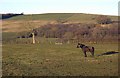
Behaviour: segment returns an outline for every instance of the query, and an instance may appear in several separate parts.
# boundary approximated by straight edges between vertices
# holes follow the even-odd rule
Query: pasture
[[[118,44],[85,44],[93,46],[95,47],[95,57],[92,57],[90,53],[89,52],[87,53],[88,57],[84,57],[84,55],[81,49],[77,48],[76,47],[77,44],[64,44],[60,45],[50,44],[44,44],[40,43],[42,44],[3,44],[3,63],[2,61],[3,69],[3,76],[117,76],[118,74],[118,54],[114,54],[99,56],[97,55],[110,51],[118,51]]]
[[[2,75],[5,76],[118,76],[118,53],[114,54],[102,55],[101,54],[112,51],[118,52],[118,45],[117,41],[107,42],[106,43],[101,41],[98,42],[101,42],[96,44],[90,43],[82,43],[86,45],[95,47],[95,55],[96,56],[92,57],[90,52],[86,53],[88,57],[84,57],[84,54],[80,48],[77,48],[77,43],[73,43],[67,44],[68,43],[59,44],[55,44],[56,40],[56,37],[52,38],[39,37],[34,39],[38,40],[35,44],[31,44],[32,40],[31,38],[16,38],[19,36],[23,35],[29,31],[29,27],[37,28],[46,24],[52,23],[56,23],[57,20],[62,19],[63,21],[67,21],[67,23],[96,23],[96,21],[94,20],[97,15],[91,14],[83,14],[75,13],[77,14],[67,13],[63,14],[59,13],[48,13],[48,14],[28,15],[18,16],[3,20],[2,23],[2,71]],[[113,20],[117,20],[118,17],[112,16],[109,17],[113,19]]]

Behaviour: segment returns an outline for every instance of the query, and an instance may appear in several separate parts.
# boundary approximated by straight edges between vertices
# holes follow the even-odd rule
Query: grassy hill
[[[89,21],[94,20],[95,17],[99,15],[95,14],[91,14],[77,13],[48,13],[44,14],[33,14],[18,16],[7,19],[10,20],[56,20],[60,18],[65,20],[72,21]],[[117,17],[115,16],[109,16],[111,19],[116,20],[117,20]]]
[[[3,30],[3,32],[16,32],[27,31],[28,29],[27,27],[29,26],[28,23],[32,26],[36,28],[37,27],[41,26],[48,23],[56,23],[56,21],[60,19],[64,21],[67,21],[67,23],[96,23],[96,22],[95,18],[99,15],[95,14],[91,14],[77,13],[76,13],[48,13],[44,14],[36,14],[22,15],[13,17],[3,20],[2,26]],[[118,20],[118,17],[116,16],[108,16],[113,20]]]
[[[49,20],[47,21],[52,20],[56,20],[60,18],[65,19],[66,19],[74,15],[75,14],[68,13],[64,14],[66,13],[61,14],[63,13],[50,13],[46,14],[33,14],[25,15],[14,17],[13,17],[7,20]]]

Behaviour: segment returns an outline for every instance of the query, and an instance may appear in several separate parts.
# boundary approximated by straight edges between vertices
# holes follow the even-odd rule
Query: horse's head
[[[79,43],[78,42],[77,48],[81,48],[86,45]]]
[[[80,48],[80,43],[78,43],[77,46],[77,48]]]

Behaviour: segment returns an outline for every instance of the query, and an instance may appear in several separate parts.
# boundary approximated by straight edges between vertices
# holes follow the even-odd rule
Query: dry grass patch
[[[27,21],[11,21],[6,20],[2,21],[2,31],[5,32],[21,32],[30,30],[30,27],[35,28],[36,28],[49,23],[54,23],[54,21],[47,21],[41,20]]]

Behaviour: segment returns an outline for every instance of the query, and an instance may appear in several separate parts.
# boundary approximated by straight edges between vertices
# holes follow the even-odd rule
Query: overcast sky
[[[119,0],[0,0],[0,13],[21,13],[23,12],[25,14],[32,14],[47,13],[88,13],[97,14],[112,15],[118,15],[118,4]]]

